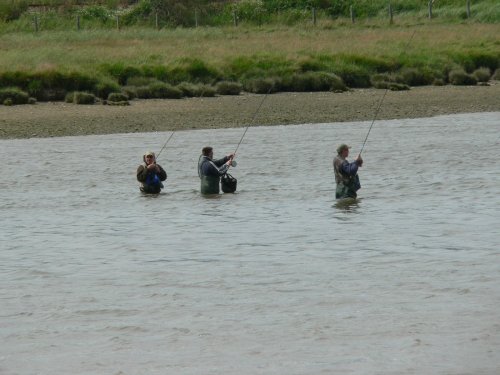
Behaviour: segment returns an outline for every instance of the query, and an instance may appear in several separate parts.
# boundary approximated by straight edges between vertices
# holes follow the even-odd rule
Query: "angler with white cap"
[[[154,152],[148,151],[143,156],[144,164],[140,165],[137,169],[137,180],[142,183],[140,189],[142,193],[153,194],[158,194],[164,186],[162,182],[167,179],[167,174],[163,168],[158,164],[156,162],[156,157]]]
[[[336,199],[351,198],[357,198],[357,192],[361,187],[358,174],[358,168],[362,166],[363,160],[359,154],[351,164],[347,160],[349,153],[349,146],[345,144],[341,144],[337,149],[337,154],[333,161],[333,166],[335,175],[336,187]]]

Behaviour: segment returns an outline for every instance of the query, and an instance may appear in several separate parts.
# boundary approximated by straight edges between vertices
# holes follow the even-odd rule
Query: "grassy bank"
[[[336,25],[328,24],[314,26],[306,25],[291,27],[279,26],[210,28],[206,27],[153,30],[148,28],[133,28],[122,30],[102,30],[56,31],[33,33],[5,33],[0,40],[0,88],[16,87],[39,100],[63,100],[71,91],[88,91],[105,100],[110,93],[124,91],[130,98],[204,96],[227,93],[222,89],[217,92],[217,83],[228,82],[234,87],[229,93],[237,93],[241,90],[259,93],[271,91],[341,91],[349,87],[373,87],[403,89],[413,86],[436,84],[472,84],[488,80],[500,65],[499,24],[440,24],[428,23],[410,26],[379,24]]]

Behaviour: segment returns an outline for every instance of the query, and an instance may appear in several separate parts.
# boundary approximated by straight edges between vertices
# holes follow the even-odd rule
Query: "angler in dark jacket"
[[[142,183],[140,189],[142,193],[154,194],[158,194],[164,186],[161,182],[167,180],[167,175],[164,169],[158,164],[156,164],[156,158],[154,152],[146,152],[143,156],[144,164],[140,165],[137,169],[137,180]]]
[[[357,192],[361,187],[358,174],[358,168],[362,166],[363,160],[360,154],[351,164],[346,159],[349,154],[349,146],[342,144],[337,149],[337,154],[333,161],[333,166],[335,175],[336,187],[336,199],[349,198],[357,198]]]
[[[234,157],[234,152],[218,160],[213,160],[213,148],[207,146],[202,149],[202,154],[199,159],[198,168],[198,172],[201,182],[201,194],[220,194],[220,179],[227,171]]]

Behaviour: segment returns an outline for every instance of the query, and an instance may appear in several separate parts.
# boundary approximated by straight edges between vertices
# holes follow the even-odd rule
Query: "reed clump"
[[[11,105],[28,104],[30,96],[25,92],[16,87],[9,87],[7,88],[0,89],[0,103],[3,103],[5,105]]]
[[[243,88],[243,86],[241,83],[232,81],[221,81],[216,84],[216,90],[217,94],[222,95],[238,95],[242,92]]]
[[[491,70],[488,68],[482,67],[480,68],[475,70],[472,74],[472,75],[477,81],[478,82],[487,82],[490,80],[491,76]]]
[[[469,74],[467,74],[465,70],[461,68],[458,68],[451,71],[450,72],[448,76],[449,82],[453,85],[473,85],[477,84],[477,80],[473,75]]]
[[[67,93],[65,97],[65,102],[70,103],[85,105],[88,105],[95,104],[97,100],[96,96],[93,94],[88,92],[78,91],[74,91],[76,92]]]

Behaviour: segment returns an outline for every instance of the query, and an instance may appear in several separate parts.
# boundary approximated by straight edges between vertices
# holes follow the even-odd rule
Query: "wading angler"
[[[354,162],[350,163],[346,160],[349,154],[349,146],[342,144],[337,149],[337,154],[333,161],[333,166],[335,175],[336,187],[336,199],[351,198],[357,198],[357,192],[361,187],[357,169],[362,166],[363,160],[359,154]]]
[[[144,164],[140,165],[137,169],[137,179],[141,184],[140,188],[141,192],[149,194],[158,194],[164,186],[162,182],[167,179],[167,175],[164,169],[160,165],[156,163],[156,158],[154,152],[146,152],[143,156]]]
[[[207,146],[202,149],[202,153],[200,156],[198,164],[198,174],[201,181],[201,185],[200,189],[202,194],[220,194],[220,187],[221,177],[224,178],[223,192],[234,192],[236,189],[236,181],[233,177],[234,190],[233,188],[226,190],[224,186],[229,182],[225,180],[232,177],[227,175],[227,172],[230,166],[233,165],[234,152],[218,160],[213,160],[213,148]]]

